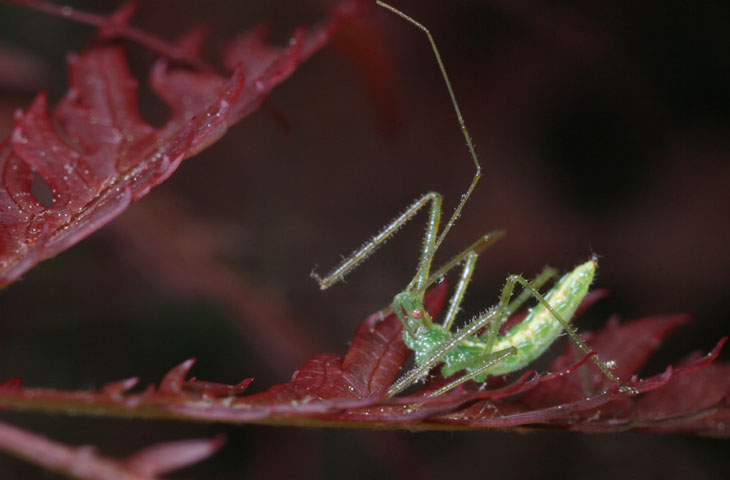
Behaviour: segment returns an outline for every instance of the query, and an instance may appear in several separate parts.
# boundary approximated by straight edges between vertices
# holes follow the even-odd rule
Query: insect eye
[[[423,311],[419,309],[420,310],[414,310],[411,315],[413,319],[419,319],[423,318]]]

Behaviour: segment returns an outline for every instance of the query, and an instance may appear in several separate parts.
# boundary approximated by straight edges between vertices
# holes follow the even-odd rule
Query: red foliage
[[[50,116],[47,111],[45,94],[40,94],[26,112],[17,112],[13,134],[0,145],[0,287],[12,282],[35,264],[68,248],[105,224],[168,177],[184,159],[195,154],[220,138],[231,125],[256,109],[273,87],[288,77],[303,60],[322,47],[342,20],[356,11],[356,2],[342,2],[328,22],[308,32],[298,30],[283,49],[265,44],[265,31],[260,28],[234,39],[224,50],[223,63],[232,73],[229,79],[209,71],[171,66],[166,59],[159,60],[151,70],[151,87],[170,108],[170,116],[163,126],[156,128],[146,123],[139,115],[135,79],[130,75],[124,56],[124,50],[114,35],[122,31],[132,11],[125,6],[112,17],[95,42],[80,54],[69,56],[70,89]],[[35,172],[52,190],[52,205],[44,205],[30,193]],[[195,60],[203,37],[196,31],[179,42],[176,51],[185,52]]]
[[[0,422],[0,447],[47,469],[59,472],[74,478],[95,480],[100,479],[129,480],[153,480],[166,473],[198,462],[212,455],[223,445],[224,441],[222,437],[207,439],[186,440],[159,444],[148,447],[123,460],[114,460],[102,457],[90,446],[70,447],[4,423]]]
[[[606,360],[616,361],[615,373],[640,393],[636,396],[618,391],[586,358],[576,358],[570,344],[553,364],[551,374],[537,375],[530,371],[509,383],[497,378],[489,388],[483,388],[471,382],[441,396],[429,397],[427,393],[437,386],[439,379],[431,379],[422,390],[403,397],[385,399],[385,393],[399,373],[410,353],[403,343],[401,324],[393,313],[385,318],[378,313],[367,318],[359,327],[345,356],[327,353],[312,356],[293,376],[290,382],[272,387],[262,393],[242,396],[251,379],[231,387],[185,378],[194,362],[189,360],[170,371],[162,380],[158,388],[151,386],[139,393],[124,393],[136,384],[136,379],[112,383],[97,391],[65,391],[22,387],[13,379],[0,390],[0,405],[16,408],[56,411],[90,412],[107,415],[142,416],[241,423],[396,428],[415,430],[462,428],[544,428],[599,432],[638,430],[650,432],[678,432],[727,437],[724,426],[730,417],[730,364],[714,363],[725,338],[707,355],[690,357],[677,368],[669,367],[662,373],[640,380],[637,374],[668,333],[689,320],[683,315],[654,316],[619,324],[615,321],[589,339],[589,344]],[[446,283],[427,294],[427,309],[436,317],[447,297]]]
[[[692,355],[678,366],[642,380],[637,375],[670,331],[687,322],[686,316],[654,316],[622,324],[613,321],[589,340],[602,359],[616,361],[615,373],[640,393],[635,396],[618,391],[586,358],[577,358],[570,346],[554,361],[551,374],[538,375],[528,372],[511,381],[493,378],[487,388],[469,382],[438,398],[427,395],[444,380],[432,377],[421,390],[402,397],[386,399],[385,394],[411,354],[402,341],[402,328],[396,317],[376,313],[361,323],[346,355],[326,353],[313,356],[285,383],[253,395],[244,395],[252,378],[231,386],[186,378],[195,361],[187,360],[164,376],[159,386],[132,393],[137,378],[110,383],[96,391],[69,391],[24,387],[17,377],[0,386],[0,405],[17,409],[226,422],[411,429],[556,429],[598,432],[631,430],[728,436],[725,426],[730,418],[730,364],[713,363],[726,339],[721,340],[709,355]],[[64,250],[102,226],[166,178],[185,160],[220,138],[229,126],[258,107],[270,90],[327,41],[336,25],[354,10],[355,1],[344,1],[330,22],[307,33],[298,31],[285,49],[266,46],[264,29],[257,29],[232,41],[224,51],[224,64],[232,73],[229,78],[211,72],[197,56],[202,38],[197,30],[174,46],[157,48],[186,67],[161,59],[151,68],[151,87],[170,108],[170,119],[159,129],[146,124],[138,113],[136,82],[129,73],[118,38],[139,36],[125,25],[132,11],[126,7],[103,23],[98,40],[79,55],[69,59],[71,89],[50,116],[42,93],[25,113],[18,112],[12,136],[0,145],[0,287],[13,281],[38,262]],[[106,460],[88,447],[70,448],[0,422],[0,448],[76,478],[115,478],[150,479],[207,457],[220,447],[221,439],[193,440],[162,444],[144,450],[123,461]],[[45,206],[30,192],[36,173],[52,190],[53,204]],[[445,283],[428,293],[427,309],[436,318],[447,296]]]

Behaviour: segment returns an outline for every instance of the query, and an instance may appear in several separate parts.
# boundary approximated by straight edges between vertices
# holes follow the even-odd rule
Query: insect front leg
[[[439,282],[449,272],[460,264],[465,261],[466,257],[472,254],[478,255],[505,235],[505,231],[499,230],[484,235],[463,251],[454,257],[449,261],[430,274],[424,287],[427,288]],[[463,291],[461,295],[455,293],[451,300],[451,305],[445,317],[444,326],[448,329],[451,325],[461,302],[458,298],[463,298]],[[407,296],[408,292],[407,290],[396,296],[392,306],[387,309],[383,310],[383,314],[386,315],[393,312],[392,307],[395,306],[395,312],[398,313],[397,304],[400,296]],[[460,280],[455,292],[460,290],[462,284],[464,290],[469,282]],[[471,277],[471,270],[464,270],[460,278],[467,277]],[[404,303],[406,302],[401,302],[405,310],[409,310]]]
[[[414,295],[407,290],[396,295],[393,302],[393,308],[407,333],[405,339],[408,346],[414,351],[419,348],[409,340],[417,340],[417,331],[420,326],[426,329],[433,329],[433,322],[423,309],[422,302],[418,295]],[[449,306],[442,325],[444,331],[449,330],[458,312],[469,282],[472,276],[478,255],[475,251],[468,249],[447,264],[451,269],[463,261],[463,268],[455,290],[450,299]]]
[[[478,255],[495,242],[504,236],[505,231],[499,230],[490,233],[483,236],[432,274],[427,285],[430,285],[460,263],[464,261],[464,267],[455,291],[450,300],[450,304],[442,324],[445,329],[449,330],[452,326],[461,304],[467,285],[471,278],[475,264]]]
[[[434,253],[440,218],[442,200],[441,195],[435,192],[429,192],[410,205],[405,211],[390,222],[378,233],[367,241],[347,257],[336,267],[324,277],[320,277],[315,271],[311,272],[310,276],[318,282],[322,290],[328,288],[341,279],[350,271],[371,254],[415,215],[424,205],[431,203],[425,236],[419,262],[417,274],[411,283],[415,283],[421,288],[426,284],[431,263]]]

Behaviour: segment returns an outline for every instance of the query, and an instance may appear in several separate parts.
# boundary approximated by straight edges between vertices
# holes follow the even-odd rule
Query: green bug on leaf
[[[460,372],[464,374],[435,391],[432,396],[440,395],[469,380],[484,382],[489,375],[504,375],[520,370],[538,358],[565,331],[581,350],[587,354],[592,353],[569,322],[582,300],[587,294],[597,267],[596,259],[592,258],[561,277],[547,294],[540,294],[539,289],[558,275],[556,270],[547,268],[531,282],[519,275],[508,276],[498,303],[457,330],[452,329],[479,254],[505,234],[502,230],[486,234],[436,271],[431,272],[434,255],[459,216],[481,176],[481,168],[470,136],[466,127],[439,52],[428,28],[392,6],[378,0],[377,4],[411,23],[426,34],[444,80],[475,168],[474,178],[440,234],[439,227],[443,200],[439,193],[429,192],[418,199],[374,236],[345,259],[325,277],[311,273],[323,290],[340,280],[424,207],[429,204],[427,226],[416,274],[404,290],[395,296],[391,306],[403,325],[405,343],[415,354],[415,368],[396,381],[388,391],[388,396],[396,395],[424,376],[436,365],[442,364],[441,375],[447,379]],[[424,296],[427,289],[460,264],[462,270],[443,321],[437,324],[424,308]],[[500,329],[506,320],[530,298],[537,299],[537,304],[522,321],[500,336]],[[635,393],[632,388],[623,385],[606,364],[593,355],[592,359],[605,376],[625,391]],[[513,299],[516,285],[523,290]]]

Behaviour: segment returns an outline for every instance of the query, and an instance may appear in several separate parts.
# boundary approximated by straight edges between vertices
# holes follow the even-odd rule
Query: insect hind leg
[[[519,284],[549,312],[552,318],[558,322],[576,345],[587,355],[595,354],[578,335],[575,329],[537,289],[524,278],[518,275],[512,275],[508,278],[507,285],[512,286]],[[607,378],[618,386],[620,391],[635,394],[639,393],[634,388],[624,385],[619,378],[610,371],[610,367],[599,359],[597,355],[592,355],[591,359],[603,374]],[[492,324],[488,330],[486,343],[489,345],[494,345],[499,328]],[[508,300],[502,298],[500,305],[505,304]],[[593,259],[590,263],[596,264]]]
[[[558,276],[558,271],[551,267],[547,267],[530,283],[535,290],[539,290],[544,284]],[[529,290],[523,290],[516,298],[510,302],[505,313],[505,317],[508,318],[513,314],[527,301],[533,296]]]
[[[309,275],[318,282],[321,289],[327,289],[342,278],[384,243],[427,204],[431,203],[421,254],[419,260],[417,273],[411,283],[422,289],[427,281],[431,263],[436,247],[436,242],[441,213],[442,200],[441,195],[435,192],[429,192],[415,201],[402,213],[392,220],[378,233],[349,255],[336,267],[324,277],[319,276],[316,272],[312,271]]]

